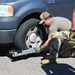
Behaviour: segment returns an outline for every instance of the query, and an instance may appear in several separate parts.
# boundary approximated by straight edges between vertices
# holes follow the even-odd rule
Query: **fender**
[[[40,13],[44,11],[48,11],[48,7],[46,2],[43,2],[46,0],[38,1],[36,2],[35,0],[33,1],[21,1],[19,2],[21,6],[18,7],[17,6],[16,2],[15,5],[16,9],[19,9],[14,11],[18,11],[14,14],[15,17],[19,17],[18,20],[19,23],[18,24],[27,16],[30,14],[35,13],[35,12]],[[22,4],[23,5],[21,5],[21,4]]]

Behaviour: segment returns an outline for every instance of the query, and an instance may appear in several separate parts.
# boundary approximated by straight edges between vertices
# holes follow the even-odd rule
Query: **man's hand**
[[[37,47],[35,48],[36,52],[36,53],[40,53],[42,51],[41,47]]]

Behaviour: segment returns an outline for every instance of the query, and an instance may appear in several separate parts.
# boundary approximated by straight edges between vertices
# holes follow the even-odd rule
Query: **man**
[[[57,61],[58,56],[58,52],[60,48],[61,44],[61,43],[64,39],[68,39],[69,37],[69,31],[71,28],[71,21],[63,17],[52,17],[50,13],[46,12],[42,12],[40,16],[41,22],[40,20],[39,24],[44,25],[48,28],[49,32],[47,41],[41,46],[41,49],[43,49],[49,46],[50,44],[50,54],[49,59],[42,60],[42,64],[46,64],[52,62],[53,63]]]

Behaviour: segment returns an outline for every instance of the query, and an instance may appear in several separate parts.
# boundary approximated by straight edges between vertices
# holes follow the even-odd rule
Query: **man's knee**
[[[56,50],[58,50],[59,45],[59,41],[58,38],[53,38],[51,41],[51,47]]]

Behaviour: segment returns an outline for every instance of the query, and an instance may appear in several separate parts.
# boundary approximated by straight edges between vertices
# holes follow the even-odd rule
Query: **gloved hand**
[[[42,51],[41,47],[37,47],[35,48],[36,52],[36,53],[40,53]]]

